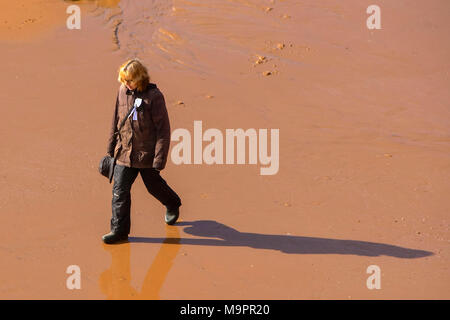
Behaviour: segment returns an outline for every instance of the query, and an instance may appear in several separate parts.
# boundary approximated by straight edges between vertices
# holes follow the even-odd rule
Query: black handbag
[[[99,164],[99,168],[98,169],[101,175],[102,175],[109,179],[110,184],[111,183],[113,178],[115,163],[116,165],[116,161],[115,154],[113,158],[109,155],[105,155],[101,160]],[[118,130],[117,131],[113,133],[113,139],[115,139],[118,134],[128,118],[129,118],[133,110],[135,110],[135,107],[131,107],[126,116],[121,123]]]

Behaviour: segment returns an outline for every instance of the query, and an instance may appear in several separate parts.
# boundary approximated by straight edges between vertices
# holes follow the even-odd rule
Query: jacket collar
[[[153,89],[157,88],[156,84],[152,83],[149,82],[146,87],[143,91],[144,92],[139,92],[138,93],[137,88],[133,90],[129,90],[125,85],[126,90],[126,94],[129,95],[134,95],[146,92]]]

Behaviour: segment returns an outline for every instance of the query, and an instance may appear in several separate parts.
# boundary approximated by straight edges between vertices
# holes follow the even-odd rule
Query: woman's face
[[[129,90],[133,90],[136,89],[137,85],[136,81],[132,79],[124,79],[126,84],[126,86]]]

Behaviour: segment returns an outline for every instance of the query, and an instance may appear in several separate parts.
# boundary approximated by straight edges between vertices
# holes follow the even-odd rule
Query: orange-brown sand
[[[0,13],[1,100],[0,215],[0,299],[450,299],[449,255],[450,127],[449,60],[450,2],[446,0],[376,0],[381,10],[381,30],[369,30],[366,25],[368,0],[334,1],[330,0],[134,1],[26,1],[3,1]],[[126,59],[139,57],[148,67],[152,79],[165,95],[172,131],[182,127],[193,133],[193,121],[201,119],[204,129],[279,129],[279,173],[261,176],[258,164],[175,165],[170,158],[161,175],[182,198],[181,221],[173,227],[164,226],[164,207],[147,192],[140,176],[132,187],[131,242],[110,247],[101,243],[101,236],[109,231],[112,186],[96,170],[105,150],[117,89],[117,69]],[[75,4],[81,8],[81,29],[68,30],[66,8]],[[68,290],[66,268],[75,264],[81,269],[81,289]],[[369,290],[366,284],[369,265],[378,265],[381,271],[381,288]]]

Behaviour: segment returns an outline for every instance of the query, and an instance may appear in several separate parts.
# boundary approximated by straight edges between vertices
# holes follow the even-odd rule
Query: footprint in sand
[[[30,19],[26,19],[22,24],[26,24],[35,22],[36,21],[38,20],[35,18],[28,18]]]
[[[279,201],[276,200],[272,202],[275,203],[277,205],[279,205],[285,207],[292,207],[292,205],[291,201]]]
[[[268,61],[267,57],[258,55],[256,55],[257,59],[254,63],[254,66],[265,63]]]
[[[268,76],[277,74],[280,72],[277,69],[277,65],[275,64],[273,64],[273,70],[271,71],[264,71],[263,74],[264,76]]]
[[[255,62],[254,60],[253,67],[267,63],[269,60],[266,56],[256,55],[256,60]],[[275,73],[278,73],[278,71],[274,70],[276,71],[265,70],[267,71],[263,71],[262,74],[263,76],[267,76],[271,75]],[[273,67],[275,68],[277,67],[274,63]]]

